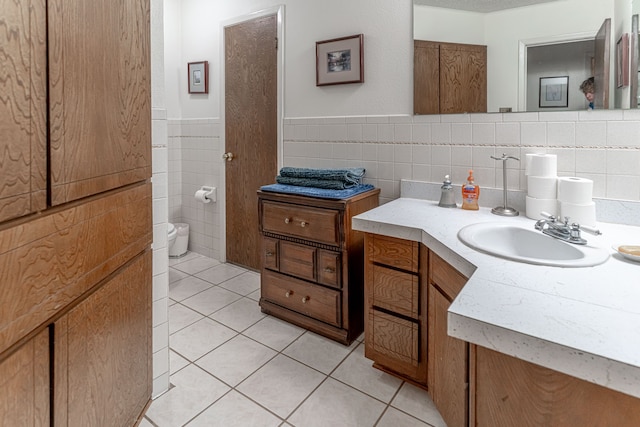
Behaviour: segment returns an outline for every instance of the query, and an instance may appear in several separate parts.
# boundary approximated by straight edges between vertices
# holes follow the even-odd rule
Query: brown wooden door
[[[611,21],[608,17],[603,23],[598,32],[595,38],[595,67],[594,71],[595,93],[594,105],[596,109],[609,109],[609,92],[610,70],[610,33]]]
[[[486,46],[476,45],[441,43],[440,48],[440,114],[455,113],[487,112],[487,65]]]
[[[427,41],[415,40],[414,43],[414,114],[440,114],[440,107],[439,56],[440,54],[439,43]]]
[[[46,11],[44,0],[29,0],[16,2],[2,2],[2,26],[5,30],[0,32],[0,51],[2,51],[0,86],[0,221],[14,218],[44,209],[46,205]]]
[[[84,0],[50,0],[48,8],[49,31],[50,157],[51,201],[53,206],[146,179],[151,176],[151,148],[149,142],[151,133],[149,5],[148,1],[120,1],[117,8],[111,0],[92,0],[89,8]]]
[[[225,28],[225,152],[233,155],[232,161],[226,161],[226,261],[255,269],[260,269],[260,238],[258,224],[257,190],[263,185],[273,183],[277,172],[277,24],[276,15],[258,18]]]

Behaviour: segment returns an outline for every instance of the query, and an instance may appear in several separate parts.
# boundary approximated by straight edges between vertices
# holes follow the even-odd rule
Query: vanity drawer
[[[337,252],[334,252],[318,249],[317,256],[317,282],[325,285],[340,288],[342,283],[341,278],[341,254]]]
[[[449,299],[451,301],[456,298],[459,293],[466,283],[468,279],[456,270],[445,261],[434,253],[430,252],[429,267],[430,281],[438,286]]]
[[[274,270],[278,270],[278,245],[279,241],[277,239],[269,238],[263,238],[263,263],[264,267],[270,269]]]
[[[375,307],[379,307],[417,320],[419,313],[419,277],[413,274],[395,270],[376,265],[372,265],[371,290],[371,303]]]
[[[272,233],[288,235],[331,245],[335,246],[339,246],[340,239],[339,232],[339,211],[330,209],[323,209],[297,205],[287,204],[269,201],[263,201],[263,212],[262,225],[263,231]]]
[[[375,263],[382,264],[412,272],[418,272],[419,264],[419,246],[417,242],[374,234],[367,234],[367,250],[369,260]]]
[[[263,273],[261,284],[261,296],[265,299],[289,309],[306,315],[329,324],[340,327],[341,325],[341,313],[340,309],[341,301],[341,292],[320,286],[311,284],[291,277],[265,270]]]
[[[419,344],[420,340],[419,333],[419,325],[414,322],[391,315],[374,309],[369,311],[369,321],[372,327],[366,331],[365,343],[369,343],[371,349],[377,353],[388,357],[401,363],[394,365],[394,369],[400,371],[402,364],[410,366],[407,370],[409,372],[419,364]]]
[[[310,280],[315,282],[315,257],[316,249],[313,247],[306,246],[285,241],[280,241],[279,264],[279,272]]]

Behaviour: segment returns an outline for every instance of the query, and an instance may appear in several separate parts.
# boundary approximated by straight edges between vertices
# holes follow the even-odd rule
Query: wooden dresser
[[[351,229],[351,217],[378,206],[379,189],[373,189],[346,199],[336,200],[262,191],[258,191],[259,224],[262,240],[261,293],[260,305],[263,312],[270,314],[345,344],[349,344],[363,332],[363,282],[364,234]]]

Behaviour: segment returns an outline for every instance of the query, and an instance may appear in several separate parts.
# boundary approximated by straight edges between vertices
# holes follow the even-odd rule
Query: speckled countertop
[[[611,248],[613,244],[640,244],[640,227],[607,223],[596,224],[604,235],[596,237],[585,233],[589,245],[606,248],[612,255],[605,263],[595,267],[565,268],[532,265],[506,260],[471,249],[457,238],[457,231],[466,225],[479,222],[507,222],[533,228],[535,221],[524,217],[507,218],[493,215],[487,207],[476,211],[441,208],[433,201],[402,197],[353,218],[353,229],[421,242],[470,279],[449,308],[448,332],[452,336],[640,398],[640,264],[624,259]]]

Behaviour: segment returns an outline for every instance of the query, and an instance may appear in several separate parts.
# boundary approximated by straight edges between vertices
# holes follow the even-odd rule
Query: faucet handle
[[[543,211],[541,213],[540,211],[540,216],[542,216],[544,218],[548,219],[552,221],[555,221],[557,218],[553,215],[547,212]]]
[[[593,227],[582,225],[576,224],[579,229],[581,230],[589,233],[596,236],[602,235],[602,233],[600,230]]]

